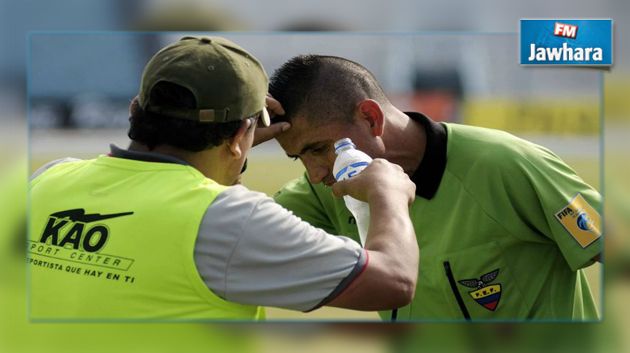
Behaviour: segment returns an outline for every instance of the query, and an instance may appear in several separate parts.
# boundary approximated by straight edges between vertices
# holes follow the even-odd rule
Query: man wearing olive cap
[[[414,293],[418,261],[418,249],[407,209],[414,193],[414,185],[399,167],[377,158],[360,176],[334,186],[336,195],[348,194],[371,203],[372,220],[365,249],[348,238],[334,236],[307,224],[265,196],[237,185],[251,146],[289,128],[288,123],[271,125],[265,105],[278,103],[266,97],[268,78],[259,61],[235,44],[222,38],[186,37],[156,53],[144,69],[139,95],[131,102],[129,136],[132,141],[127,150],[112,145],[110,154],[91,160],[65,159],[51,162],[36,172],[31,182],[29,249],[31,319],[263,319],[262,305],[307,311],[326,305],[363,310],[391,309],[409,303]],[[382,188],[366,188],[378,180]],[[265,128],[255,129],[260,122]]]

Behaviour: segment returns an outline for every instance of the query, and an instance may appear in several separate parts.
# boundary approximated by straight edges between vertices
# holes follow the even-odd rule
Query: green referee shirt
[[[454,124],[437,123],[418,113],[406,113],[425,127],[427,138],[426,152],[420,166],[411,179],[416,183],[416,198],[410,210],[420,250],[420,267],[415,298],[412,303],[398,311],[398,320],[446,319],[499,320],[529,319],[590,320],[599,317],[583,270],[602,249],[600,216],[601,196],[551,151],[502,131]],[[287,184],[275,197],[276,201],[306,221],[329,232],[358,238],[354,220],[341,199],[334,198],[330,189],[323,184],[310,185],[306,175]],[[388,320],[391,312],[382,312],[381,317]]]

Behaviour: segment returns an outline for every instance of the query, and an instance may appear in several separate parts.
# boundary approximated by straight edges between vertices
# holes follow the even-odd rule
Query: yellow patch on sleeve
[[[582,195],[578,193],[569,203],[554,215],[557,219],[575,240],[579,243],[582,248],[586,248],[601,236],[601,219],[599,213],[584,199]]]

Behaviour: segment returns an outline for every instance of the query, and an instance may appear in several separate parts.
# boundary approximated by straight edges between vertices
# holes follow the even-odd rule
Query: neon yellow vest
[[[201,220],[208,207],[225,187],[205,177],[193,167],[176,164],[147,162],[103,156],[93,160],[62,163],[53,167],[31,181],[30,198],[28,262],[30,269],[30,318],[35,319],[240,319],[264,319],[264,309],[260,307],[243,305],[222,300],[206,287],[195,266],[193,252]]]

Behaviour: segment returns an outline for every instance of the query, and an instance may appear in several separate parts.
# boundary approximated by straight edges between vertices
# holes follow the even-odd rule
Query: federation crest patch
[[[599,213],[584,199],[582,195],[578,193],[569,203],[555,214],[556,218],[569,233],[579,244],[583,248],[585,248],[597,240],[601,235],[601,219]]]
[[[460,280],[459,283],[470,288],[475,288],[475,290],[467,293],[479,304],[490,311],[495,311],[501,297],[501,292],[502,288],[500,283],[494,284],[489,284],[497,278],[499,272],[499,268],[493,271],[483,275],[478,279],[475,278],[471,279]]]

